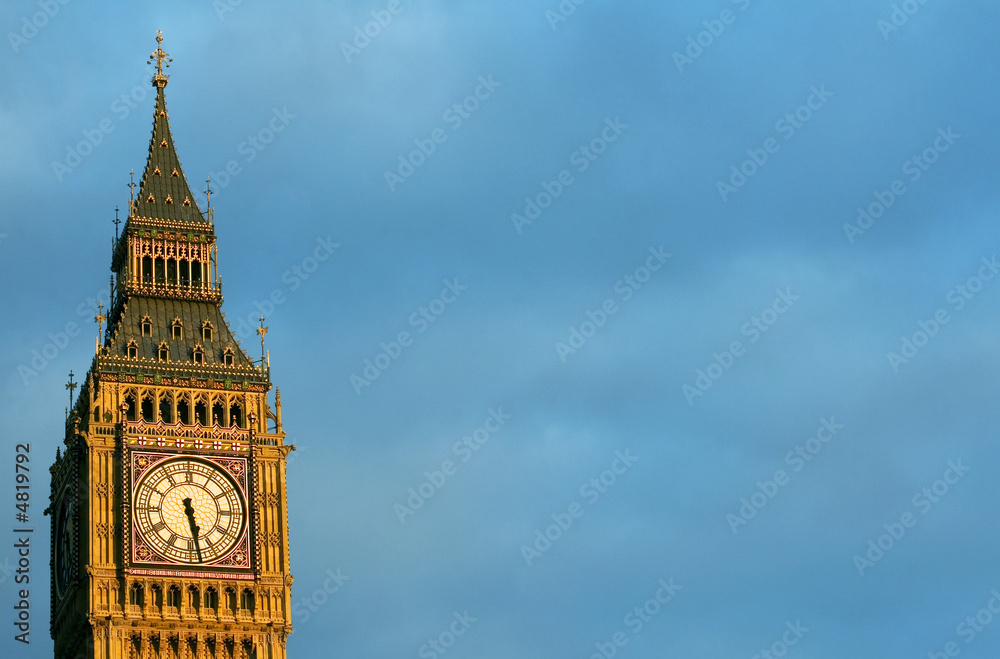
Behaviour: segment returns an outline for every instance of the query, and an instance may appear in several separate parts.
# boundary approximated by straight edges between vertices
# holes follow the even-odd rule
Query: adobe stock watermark
[[[399,154],[395,171],[385,170],[383,174],[391,193],[395,191],[397,186],[403,183],[436,152],[438,147],[447,141],[449,134],[441,127],[432,130],[427,138],[418,138],[414,140],[415,149],[407,155]],[[503,84],[494,80],[492,74],[478,77],[478,84],[473,91],[461,101],[453,104],[442,114],[442,120],[451,127],[452,131],[457,131],[482,105]]]
[[[341,41],[339,45],[346,62],[349,64],[355,56],[360,55],[364,49],[371,45],[373,39],[378,38],[382,33],[403,10],[404,6],[402,0],[390,0],[384,9],[372,10],[369,13],[373,19],[360,26],[356,25],[354,29],[353,39],[349,42]],[[406,0],[408,4],[412,0]]]
[[[534,561],[548,551],[557,540],[573,526],[575,520],[583,516],[586,510],[579,501],[574,501],[567,506],[566,511],[549,515],[553,522],[542,529],[536,529],[534,538],[531,545],[521,545],[520,550],[527,565],[531,567]],[[581,485],[578,492],[586,505],[593,505],[602,498],[617,481],[619,476],[625,474],[638,458],[628,450],[615,452],[615,458],[608,468]]]
[[[727,8],[722,10],[717,18],[710,18],[702,21],[702,25],[705,29],[687,37],[686,44],[683,53],[674,50],[673,60],[679,72],[683,73],[685,66],[691,64],[697,59],[721,37],[727,27],[735,22],[739,14]],[[751,4],[751,0],[730,0],[736,5],[740,12],[745,11]]]
[[[467,609],[460,614],[457,610],[452,613],[453,620],[447,628],[435,637],[431,637],[418,649],[418,657],[425,659],[434,659],[445,654],[455,644],[459,637],[463,636],[478,619],[470,616]]]
[[[226,14],[232,13],[239,6],[243,3],[243,0],[213,0],[213,7],[220,21],[224,21],[226,17]]]
[[[901,366],[907,364],[916,357],[920,350],[928,345],[931,339],[937,336],[942,327],[952,319],[945,306],[936,310],[928,320],[921,320],[917,322],[918,329],[908,336],[902,336],[899,352],[887,352],[887,359],[894,373],[898,373]],[[957,284],[945,295],[945,300],[954,312],[961,311],[971,299],[983,289],[984,282],[991,280],[1000,270],[996,255],[989,257],[982,257],[977,273],[969,277],[965,282]]]
[[[969,615],[956,625],[955,635],[961,638],[965,644],[970,644],[993,623],[995,618],[1000,612],[1000,591],[994,587],[990,592],[990,598],[983,607],[974,613]],[[957,641],[948,641],[941,651],[932,651],[927,654],[928,659],[947,659],[961,655],[962,648]]]
[[[909,18],[917,13],[920,9],[922,5],[926,4],[927,0],[904,0],[901,3],[892,5],[892,10],[889,15],[888,19],[882,18],[877,21],[876,26],[882,35],[884,41],[888,42],[893,33],[897,32],[908,22]]]
[[[22,17],[20,29],[16,32],[8,32],[8,40],[15,54],[25,45],[38,34],[40,30],[46,27],[49,23],[60,11],[62,7],[68,4],[72,0],[38,0],[37,4],[40,10],[31,14],[30,18],[26,15]]]
[[[786,656],[788,650],[798,644],[806,633],[809,632],[809,628],[802,626],[801,621],[797,619],[795,623],[788,621],[785,622],[786,630],[780,634],[780,637],[766,648],[762,648],[759,652],[753,655],[752,659],[775,659]]]
[[[131,88],[114,99],[110,104],[109,111],[112,116],[106,116],[101,119],[91,128],[82,129],[83,139],[74,145],[66,145],[64,158],[52,161],[51,168],[58,182],[62,182],[65,176],[76,170],[115,129],[117,124],[123,122],[152,92],[149,74],[144,74],[143,78]]]
[[[339,592],[340,590],[351,577],[342,573],[339,567],[335,570],[327,569],[325,573],[327,577],[319,588],[315,589],[311,594],[296,598],[293,602],[292,615],[295,622],[304,624],[328,602],[331,596]]]
[[[449,459],[442,462],[439,469],[424,473],[424,480],[415,487],[409,488],[405,503],[395,503],[393,509],[400,523],[405,523],[407,517],[413,515],[446,484],[447,480],[457,474],[460,464],[467,462],[484,447],[494,434],[498,433],[507,421],[511,420],[511,415],[504,413],[500,405],[496,409],[490,408],[483,423],[470,433],[454,443],[451,451],[461,462],[454,462]]]
[[[873,191],[874,200],[866,206],[857,208],[858,215],[854,223],[844,223],[843,228],[847,239],[852,245],[858,237],[865,234],[908,189],[903,180],[895,179],[882,190]],[[947,129],[937,128],[937,135],[931,144],[921,152],[904,161],[901,167],[903,175],[913,184],[938,161],[941,155],[949,150],[962,135],[953,132],[951,125]]]
[[[561,0],[555,9],[547,9],[544,15],[553,32],[558,28],[559,24],[566,22],[575,12],[578,6],[584,4],[587,0]]]
[[[865,570],[874,566],[904,537],[908,529],[912,529],[920,519],[910,510],[901,515],[898,519],[882,525],[885,532],[874,538],[868,539],[866,550],[863,554],[853,555],[853,562],[860,576],[864,576]],[[923,516],[930,512],[936,504],[951,491],[952,486],[958,483],[970,469],[959,459],[948,462],[942,477],[912,496],[911,505]]]
[[[589,339],[593,337],[609,318],[620,310],[619,304],[627,302],[649,281],[654,273],[660,270],[672,254],[665,252],[662,245],[657,248],[648,248],[649,255],[645,260],[644,265],[639,266],[632,272],[624,276],[613,285],[614,292],[618,294],[618,298],[606,298],[596,310],[585,311],[586,320],[569,328],[567,340],[555,342],[555,351],[564,364],[568,357],[584,347]]]
[[[696,370],[693,384],[683,384],[681,390],[689,406],[693,405],[696,398],[703,395],[735,364],[736,360],[746,354],[746,348],[740,340],[734,340],[720,353],[713,353],[713,358],[706,368]],[[776,296],[771,305],[742,325],[740,329],[740,335],[749,338],[749,344],[755,344],[801,296],[791,293],[789,286],[784,291],[776,288]]]
[[[777,469],[770,478],[763,481],[757,481],[755,490],[747,497],[740,498],[737,514],[727,512],[725,519],[734,535],[773,500],[781,488],[790,484],[790,474],[783,469]],[[836,422],[834,416],[820,418],[819,426],[814,435],[792,449],[785,454],[784,460],[794,473],[800,472],[808,463],[822,451],[825,445],[833,439],[845,426]]]
[[[632,608],[623,618],[623,625],[628,628],[632,636],[641,632],[663,608],[663,606],[671,602],[682,587],[674,583],[674,578],[665,579],[658,579],[657,588],[651,597],[641,604]],[[610,659],[616,655],[619,649],[625,647],[628,643],[631,636],[620,630],[612,634],[611,638],[607,641],[595,643],[596,652],[591,655],[589,659]]]
[[[513,213],[510,217],[516,231],[520,235],[525,227],[529,226],[543,215],[544,211],[570,187],[576,180],[571,170],[567,168],[562,170],[550,180],[543,180],[540,184],[542,191],[532,196],[526,197],[523,214]],[[569,157],[569,162],[578,174],[583,173],[606,152],[609,146],[615,142],[628,127],[617,115],[614,120],[606,117],[604,127],[598,135],[572,152]]]
[[[31,356],[26,365],[23,361],[16,367],[22,383],[26,386],[43,371],[68,347],[73,339],[81,334],[83,328],[74,321],[69,321],[60,329],[46,334],[47,341],[39,348],[32,348]],[[93,297],[89,296],[75,307],[77,317],[82,318],[84,322],[91,320],[99,313],[99,302],[107,309],[110,292],[107,290],[96,292]]]
[[[240,316],[232,326],[235,336],[242,341],[255,335],[260,314],[269,319],[277,308],[287,301],[287,293],[296,291],[316,273],[322,263],[326,262],[341,245],[334,242],[329,234],[326,238],[318,237],[315,240],[316,245],[310,254],[284,271],[281,276],[281,282],[286,286],[273,289],[265,299],[253,301],[254,311]]]
[[[402,354],[404,349],[413,345],[414,336],[407,331],[400,331],[392,341],[379,343],[380,350],[373,358],[365,359],[361,376],[352,373],[348,380],[358,396],[364,389],[371,386]],[[457,277],[450,280],[444,280],[444,287],[439,295],[433,299],[425,306],[421,306],[408,316],[408,323],[420,334],[427,330],[444,312],[448,307],[459,299],[468,286],[459,283]]]
[[[282,133],[297,115],[289,113],[286,105],[280,109],[274,107],[270,118],[263,127],[248,136],[237,145],[237,153],[243,156],[243,164],[249,164],[272,143],[278,134]],[[210,173],[211,182],[216,186],[216,191],[223,189],[229,185],[233,178],[242,173],[244,167],[237,159],[230,159],[221,170]]]
[[[0,564],[0,585],[6,582],[8,578],[14,575],[15,570],[10,563],[10,555],[4,557],[3,561]]]
[[[717,190],[724,202],[741,189],[757,173],[769,162],[770,158],[780,150],[781,145],[776,138],[770,137],[765,139],[760,148],[751,148],[746,151],[748,158],[737,165],[731,165],[728,181],[720,180],[716,182]],[[786,142],[790,140],[814,117],[815,113],[822,109],[834,94],[825,88],[825,83],[818,86],[813,85],[810,89],[810,94],[802,105],[780,117],[775,123],[775,131]]]

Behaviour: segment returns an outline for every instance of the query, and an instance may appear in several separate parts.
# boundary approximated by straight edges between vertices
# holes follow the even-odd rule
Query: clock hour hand
[[[187,517],[196,549],[198,562],[202,561],[199,539],[199,534],[200,528],[196,523],[194,516],[194,510],[191,504],[191,498],[184,498],[183,501],[185,508],[185,513]]]

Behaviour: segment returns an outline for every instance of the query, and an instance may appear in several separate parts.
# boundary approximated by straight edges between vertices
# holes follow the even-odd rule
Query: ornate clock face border
[[[52,520],[52,583],[55,600],[61,600],[66,597],[77,578],[78,546],[78,512],[72,485],[66,482],[60,489]]]
[[[238,577],[234,572],[250,573],[253,566],[251,540],[254,530],[252,491],[249,486],[251,464],[247,457],[207,455],[184,452],[157,452],[131,449],[128,453],[124,471],[125,494],[122,498],[126,531],[123,537],[123,552],[129,572],[156,575],[177,575],[210,577]],[[196,564],[179,563],[159,554],[143,541],[133,514],[136,485],[145,473],[158,464],[176,458],[194,459],[208,463],[225,472],[236,485],[247,507],[243,512],[246,520],[241,537],[227,554],[210,563]]]

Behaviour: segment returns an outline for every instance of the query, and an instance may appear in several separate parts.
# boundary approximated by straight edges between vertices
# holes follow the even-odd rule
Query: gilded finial
[[[130,183],[127,185],[130,189],[129,206],[129,220],[132,216],[132,212],[134,204],[134,190],[137,184],[135,184],[134,179],[134,170],[130,169]],[[116,228],[117,231],[117,225]]]
[[[268,328],[264,326],[264,318],[263,313],[259,319],[259,326],[256,332],[260,337],[261,341],[262,356],[261,365],[263,370],[265,367],[266,362],[265,357],[265,347],[264,338],[268,331]]]
[[[162,48],[163,37],[162,36],[162,30],[157,30],[157,35],[156,40],[158,44],[157,48],[152,54],[149,59],[151,62],[156,59],[157,72],[153,80],[165,84],[168,78],[163,74],[164,60],[166,60],[166,68],[168,68],[172,60],[166,52]]]
[[[73,394],[75,389],[77,388],[78,384],[73,382],[74,374],[71,369],[69,376],[69,382],[64,386],[69,391],[70,407],[73,403]],[[66,413],[67,419],[69,418],[68,411],[68,407]]]
[[[99,300],[99,305],[98,314],[94,318],[95,322],[99,324],[98,334],[95,347],[95,352],[99,351],[99,343],[103,330],[103,323],[107,318],[106,314],[102,314],[103,308],[103,302]],[[72,378],[72,372],[71,375]]]

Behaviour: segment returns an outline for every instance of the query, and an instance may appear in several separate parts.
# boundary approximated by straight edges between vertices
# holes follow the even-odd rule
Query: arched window
[[[163,595],[161,587],[155,584],[150,587],[151,595],[151,604],[157,612],[162,611],[163,603]]]
[[[223,361],[226,366],[233,366],[234,364],[235,358],[233,349],[231,347],[227,347],[223,353]]]
[[[210,321],[204,321],[202,328],[202,339],[205,341],[211,341],[213,338],[213,327]]]
[[[206,590],[204,601],[205,608],[213,612],[218,611],[218,593],[215,588],[210,586]]]
[[[167,271],[166,275],[167,279],[167,283],[171,285],[176,285],[178,281],[177,276],[177,262],[175,258],[171,258],[167,260]]]
[[[201,287],[202,279],[202,266],[199,260],[196,259],[191,261],[191,282],[193,287]]]
[[[138,348],[137,344],[134,340],[130,340],[127,345],[126,352],[128,359],[138,359]]]
[[[155,283],[161,285],[165,283],[164,267],[164,260],[161,256],[154,259],[154,273]]]
[[[143,256],[141,261],[142,281],[144,284],[148,284],[152,283],[152,273],[153,269],[151,256]]]
[[[199,425],[205,426],[208,425],[207,418],[207,409],[204,401],[199,400],[195,404],[194,408],[195,416],[195,422]]]
[[[177,402],[177,412],[178,420],[183,424],[191,426],[190,407],[186,399],[182,399]]]
[[[167,606],[177,608],[181,607],[181,589],[176,585],[171,585],[167,592]]]
[[[158,349],[158,357],[159,361],[164,362],[168,361],[169,353],[169,348],[166,342],[160,342]]]
[[[159,402],[159,415],[161,420],[165,423],[173,423],[174,421],[172,413],[172,408],[171,401],[165,398]]]
[[[238,402],[234,402],[231,406],[229,411],[230,415],[230,425],[233,425],[242,428],[244,427],[242,408]]]
[[[127,420],[132,421],[137,421],[137,408],[135,399],[133,395],[130,394],[125,397],[126,412],[126,416]]]
[[[143,317],[140,324],[141,326],[141,335],[145,337],[150,337],[152,333],[152,323],[150,318],[148,315]]]
[[[142,399],[141,406],[141,412],[143,421],[150,423],[155,422],[153,401],[151,397],[147,395]]]
[[[138,583],[134,583],[129,590],[129,604],[141,607],[144,602],[144,591],[142,585]]]
[[[192,609],[198,611],[200,607],[199,589],[195,586],[190,586],[187,591],[187,606]]]
[[[212,423],[222,426],[226,426],[225,409],[220,401],[216,401],[212,407]]]
[[[236,592],[232,587],[228,587],[224,590],[226,602],[226,608],[230,611],[235,615],[237,611],[237,599]]]
[[[174,339],[183,339],[183,324],[179,318],[175,318],[171,325],[171,337]]]
[[[248,588],[242,591],[240,601],[240,609],[247,612],[252,613],[254,612],[255,600],[253,591]]]
[[[195,346],[192,353],[192,357],[195,364],[205,364],[204,354],[204,350],[200,344]]]

